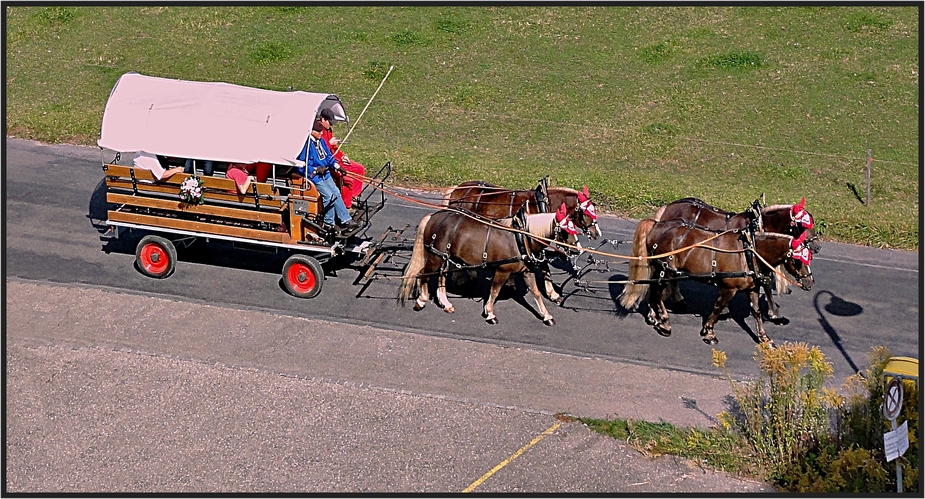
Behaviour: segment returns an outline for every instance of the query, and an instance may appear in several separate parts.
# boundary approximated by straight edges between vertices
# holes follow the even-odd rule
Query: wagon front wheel
[[[147,276],[160,279],[165,278],[172,274],[175,268],[177,257],[177,250],[173,243],[163,237],[154,235],[147,235],[141,239],[136,248],[136,264],[140,271]]]
[[[282,277],[284,285],[288,292],[297,297],[302,298],[312,298],[318,295],[321,290],[324,278],[323,270],[321,265],[318,260],[310,256],[302,255],[292,255],[285,263],[283,268]]]

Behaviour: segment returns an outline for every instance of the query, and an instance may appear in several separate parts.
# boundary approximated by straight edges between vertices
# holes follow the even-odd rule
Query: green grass
[[[748,443],[742,438],[731,433],[717,429],[703,429],[688,427],[679,427],[666,422],[653,423],[649,422],[623,419],[605,420],[589,418],[576,418],[596,432],[627,442],[635,448],[650,456],[669,454],[689,459],[709,468],[758,479],[762,478],[760,471],[751,466],[754,461],[754,455],[748,449]]]
[[[825,239],[889,248],[919,249],[919,10],[918,6],[578,7],[128,6],[114,7],[6,5],[7,135],[49,142],[96,144],[105,103],[116,79],[125,72],[202,81],[222,81],[277,90],[293,89],[337,93],[355,121],[391,65],[395,68],[351,136],[346,153],[371,167],[392,160],[396,182],[422,187],[439,187],[479,178],[515,188],[531,187],[546,174],[554,185],[589,186],[595,201],[616,214],[637,218],[651,215],[659,204],[690,195],[722,208],[738,212],[763,193],[768,203],[795,203],[804,195]],[[874,152],[871,205],[864,205],[866,150]]]

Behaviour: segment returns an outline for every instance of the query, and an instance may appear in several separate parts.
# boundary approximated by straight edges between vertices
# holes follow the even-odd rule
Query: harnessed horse
[[[601,237],[601,231],[597,221],[596,205],[590,200],[586,185],[581,191],[565,187],[548,187],[545,177],[534,190],[510,190],[482,181],[468,181],[446,190],[443,205],[449,208],[465,210],[490,218],[499,219],[512,216],[522,208],[529,214],[542,213],[565,204],[568,217],[572,219],[574,225],[592,240]],[[541,271],[547,296],[555,303],[560,303],[563,299],[555,290],[552,284],[548,264],[544,262],[539,266]]]
[[[814,254],[821,250],[821,244],[813,229],[815,220],[805,209],[805,197],[796,205],[777,205],[761,208],[757,199],[748,210],[738,213],[727,212],[714,207],[697,198],[690,197],[675,201],[660,208],[653,218],[658,221],[681,220],[709,230],[745,229],[751,221],[757,219],[759,230],[790,235],[795,238],[807,233],[805,244]],[[762,283],[768,306],[768,320],[777,321],[784,319],[779,314],[779,309],[772,298],[771,283]],[[669,285],[676,310],[683,310],[684,299],[675,283]],[[786,291],[787,287],[786,280],[782,279],[775,272],[775,281],[778,292]],[[641,224],[637,229],[637,233],[642,229]]]
[[[645,219],[639,223],[645,230],[637,232],[634,242],[634,253],[650,255],[667,255],[654,260],[632,260],[630,267],[630,282],[621,293],[620,302],[625,309],[635,309],[645,296],[649,296],[649,311],[645,319],[660,335],[669,336],[671,332],[668,314],[663,301],[667,293],[668,283],[680,279],[692,279],[716,285],[720,291],[713,308],[700,333],[705,343],[718,344],[713,328],[721,313],[738,291],[747,291],[750,297],[752,314],[756,322],[758,337],[761,341],[771,341],[764,329],[758,301],[758,290],[761,281],[769,279],[768,273],[780,264],[793,276],[804,290],[810,290],[814,284],[810,264],[812,254],[805,244],[806,232],[796,238],[783,234],[756,231],[756,224],[734,232],[707,230],[681,220],[657,221],[653,219]]]
[[[573,244],[577,238],[577,232],[571,219],[567,217],[565,204],[557,212],[525,215],[523,210],[513,217],[489,222],[451,210],[444,210],[424,216],[419,224],[411,258],[403,277],[398,300],[403,306],[414,291],[418,292],[414,307],[416,311],[423,309],[429,299],[429,285],[432,277],[437,276],[437,302],[448,314],[456,311],[446,296],[446,274],[450,272],[484,268],[493,272],[492,285],[483,307],[483,316],[489,324],[498,324],[494,311],[494,303],[502,286],[515,274],[521,274],[534,297],[544,324],[552,326],[555,322],[545,306],[531,270],[535,264],[545,258],[544,253],[549,244],[548,240]]]

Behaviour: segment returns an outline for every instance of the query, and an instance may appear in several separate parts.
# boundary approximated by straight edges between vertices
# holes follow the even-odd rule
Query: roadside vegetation
[[[754,356],[759,374],[755,381],[736,383],[725,369],[725,353],[713,350],[713,364],[724,371],[732,384],[735,400],[730,408],[719,415],[720,424],[711,429],[683,428],[669,424],[627,420],[579,419],[594,430],[628,442],[648,455],[673,454],[693,460],[704,466],[768,482],[787,492],[842,493],[849,492],[888,493],[896,491],[895,461],[886,462],[882,434],[891,429],[881,412],[884,384],[883,370],[892,353],[884,347],[873,348],[867,371],[849,377],[838,390],[827,386],[834,370],[819,349],[802,343],[789,343],[774,349],[761,343]],[[908,421],[910,447],[900,458],[904,492],[920,493],[918,386],[907,379],[902,411],[897,422]]]
[[[160,77],[227,82],[276,90],[291,89],[337,93],[355,122],[391,66],[396,67],[350,137],[347,152],[369,166],[393,161],[395,183],[418,187],[442,187],[468,180],[488,180],[510,188],[531,188],[546,174],[553,185],[589,186],[596,202],[617,215],[635,218],[650,216],[659,205],[692,195],[728,211],[741,211],[762,195],[766,204],[795,203],[804,197],[824,239],[888,248],[917,249],[919,236],[919,6],[700,6],[498,7],[426,6],[405,7],[347,6],[34,6],[5,6],[7,135],[43,141],[95,145],[107,96],[119,76],[129,71]],[[867,149],[873,156],[870,205],[865,205]]]

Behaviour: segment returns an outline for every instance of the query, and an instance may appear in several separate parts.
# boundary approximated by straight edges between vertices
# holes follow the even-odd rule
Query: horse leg
[[[763,287],[765,294],[766,299],[768,306],[768,319],[772,321],[778,320],[783,318],[779,314],[779,309],[777,305],[772,298],[772,289],[771,284],[765,284],[761,287]]]
[[[492,281],[492,285],[488,296],[485,301],[482,315],[488,324],[498,324],[498,320],[493,311],[494,304],[502,287],[507,281],[510,274],[496,271]]]
[[[562,296],[558,294],[554,288],[551,277],[551,273],[548,266],[548,263],[543,263],[540,267],[540,274],[544,283],[546,294],[551,301],[558,304],[562,302]]]
[[[446,313],[454,313],[455,309],[448,299],[446,292],[446,275],[441,273],[438,278],[437,297],[439,305],[441,306]]]
[[[429,294],[429,286],[432,276],[428,275],[420,276],[419,288],[419,292],[414,305],[413,310],[418,311],[422,310],[426,305],[430,299]]]
[[[671,295],[673,302],[673,310],[677,313],[682,313],[686,311],[687,307],[683,297],[680,292],[680,286],[678,282],[672,280],[668,286],[671,291]]]
[[[528,272],[523,274],[525,283],[532,294],[536,302],[538,310],[542,314],[542,319],[545,325],[550,326],[554,325],[555,321],[551,314],[548,311],[542,299],[542,296],[536,282],[535,277],[532,273]]]
[[[758,288],[753,288],[749,293],[751,302],[752,314],[755,319],[758,336],[760,341],[769,343],[773,347],[774,345],[772,340],[768,337],[764,328],[759,304],[759,292]]]
[[[737,292],[736,288],[724,288],[720,287],[719,294],[715,303],[711,314],[704,324],[700,333],[704,342],[711,345],[715,345],[719,342],[714,333],[714,327],[721,313],[728,305]]]
[[[654,284],[649,295],[650,300],[648,318],[654,326],[657,333],[666,337],[671,335],[671,326],[669,320],[669,315],[665,306],[664,300],[667,289],[665,285]]]

